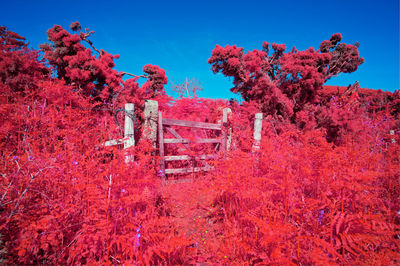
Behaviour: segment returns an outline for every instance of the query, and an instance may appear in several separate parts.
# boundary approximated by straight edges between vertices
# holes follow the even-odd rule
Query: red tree
[[[216,73],[220,72],[226,76],[233,76],[233,85],[232,92],[240,93],[245,101],[255,101],[263,112],[285,119],[294,119],[296,113],[304,109],[307,104],[316,103],[317,93],[328,79],[341,73],[350,73],[356,70],[364,60],[358,54],[358,45],[352,45],[340,43],[342,36],[338,32],[328,40],[322,42],[319,50],[315,51],[312,47],[302,52],[294,48],[285,54],[286,45],[273,43],[271,47],[274,52],[270,53],[270,44],[264,41],[262,50],[255,50],[245,53],[243,48],[228,45],[224,48],[217,45],[208,61],[212,66],[212,71]]]
[[[103,50],[97,50],[89,39],[94,32],[87,29],[82,32],[80,22],[74,22],[69,26],[77,34],[71,34],[60,26],[56,25],[47,31],[48,37],[52,44],[48,44],[40,45],[45,54],[44,56],[56,71],[58,78],[65,80],[65,82],[73,87],[87,97],[92,97],[98,100],[104,101],[109,103],[118,101],[122,95],[129,95],[131,99],[133,95],[137,98],[154,98],[155,96],[165,94],[164,90],[164,86],[168,81],[164,70],[157,66],[149,65],[144,65],[143,70],[146,74],[139,76],[124,72],[119,72],[114,69],[115,65],[114,60],[119,58],[119,55],[113,55]],[[141,77],[148,79],[140,87],[136,80]],[[125,81],[121,78],[125,75],[129,75],[135,77]],[[82,42],[86,42],[94,51],[84,46]],[[129,100],[134,102],[134,98]],[[97,56],[92,53],[97,53]]]

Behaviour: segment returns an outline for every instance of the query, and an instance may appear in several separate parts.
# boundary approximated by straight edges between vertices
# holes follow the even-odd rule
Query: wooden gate
[[[167,174],[187,174],[196,172],[213,170],[214,168],[205,161],[208,159],[216,159],[218,155],[216,153],[212,154],[206,154],[194,156],[184,155],[173,155],[165,156],[165,144],[183,144],[186,150],[189,150],[189,144],[192,143],[211,143],[209,144],[219,143],[220,152],[224,153],[228,150],[230,143],[230,130],[227,123],[228,119],[229,108],[225,108],[223,111],[223,116],[221,122],[216,124],[212,123],[197,122],[164,118],[162,117],[162,113],[159,111],[158,124],[158,131],[159,147],[161,170],[162,178],[164,183]],[[201,138],[193,140],[182,137],[172,126],[206,129],[211,130],[216,130],[221,132],[219,138]],[[166,169],[166,162],[171,161],[181,161],[186,160],[191,161],[191,167],[183,168],[172,168]],[[170,134],[176,138],[164,138],[164,127]],[[194,160],[198,160],[203,165],[195,167]]]
[[[162,118],[162,114],[158,110],[158,101],[146,100],[144,113],[145,119],[143,127],[144,127],[142,138],[151,141],[154,150],[153,155],[155,154],[157,143],[157,134],[161,161],[161,171],[163,182],[167,174],[185,174],[203,171],[208,171],[214,169],[204,160],[217,158],[217,153],[194,156],[184,155],[175,155],[165,156],[164,144],[182,143],[187,150],[190,143],[219,143],[220,148],[219,150],[222,154],[230,149],[232,138],[231,134],[232,130],[228,123],[228,115],[232,111],[228,108],[223,109],[223,115],[221,121],[215,124]],[[125,116],[124,138],[109,140],[100,145],[111,146],[124,144],[124,149],[128,149],[135,145],[134,134],[134,105],[131,103],[127,103],[124,110]],[[184,138],[170,126],[175,126],[216,130],[222,131],[218,138],[212,139],[197,139],[193,141]],[[263,114],[258,112],[255,116],[253,152],[257,152],[260,148]],[[194,163],[192,167],[180,168],[175,168],[165,169],[166,162],[170,161],[195,160],[200,160],[202,166],[195,167]],[[125,160],[127,164],[132,163],[134,158],[131,152],[127,151]],[[164,127],[174,138],[168,139],[164,139],[163,134]]]

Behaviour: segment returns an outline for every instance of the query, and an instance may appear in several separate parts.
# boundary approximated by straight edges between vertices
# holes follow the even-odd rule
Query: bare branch
[[[148,78],[148,76],[146,75],[136,75],[126,72],[120,72],[118,73],[122,76],[121,77],[125,75],[127,75],[138,78]],[[114,104],[115,102],[119,97],[121,93],[125,90],[125,87],[122,88],[122,89],[113,96],[114,100]]]
[[[120,72],[120,74],[121,76],[126,75],[127,75],[140,78],[148,78],[148,76],[146,75],[136,75],[126,72]]]
[[[65,247],[64,248],[61,253],[57,256],[57,260],[59,259],[66,250],[68,248],[75,242],[76,242],[79,237],[80,236],[86,231],[87,231],[88,228],[86,228],[84,229],[78,233],[70,243]]]
[[[117,263],[121,263],[119,260],[114,257],[110,255],[110,257],[116,261]]]
[[[20,203],[24,195],[25,195],[34,179],[44,170],[47,169],[52,168],[54,167],[45,167],[37,171],[35,175],[30,174],[31,176],[31,178],[27,186],[18,199],[16,204],[8,217],[6,222],[5,225],[7,225],[12,217],[15,213],[15,212],[19,206]]]
[[[100,54],[98,55],[102,55],[102,54],[99,50],[95,48],[92,42],[93,41],[91,41],[88,39],[87,39],[91,34],[93,32],[84,32],[86,33],[81,32],[80,35],[81,39],[87,42],[92,48],[94,50]]]
[[[7,194],[9,189],[12,184],[12,182],[11,180],[7,188],[2,197],[0,201],[0,206],[1,206],[4,199]]]

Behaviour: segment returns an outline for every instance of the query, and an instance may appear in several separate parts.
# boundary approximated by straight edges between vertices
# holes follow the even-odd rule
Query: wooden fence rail
[[[232,112],[229,107],[222,110],[222,119],[216,123],[210,123],[180,120],[175,119],[163,118],[162,114],[158,109],[158,101],[146,100],[144,111],[143,139],[150,139],[154,150],[153,154],[154,156],[157,146],[157,137],[158,139],[158,148],[160,159],[161,172],[164,180],[166,174],[181,174],[198,172],[203,171],[209,171],[214,168],[205,161],[218,158],[218,154],[209,154],[192,156],[186,155],[165,155],[165,144],[182,144],[188,151],[190,143],[217,144],[219,143],[220,151],[223,154],[231,149],[232,141],[232,129],[228,123],[228,119]],[[108,140],[102,144],[106,146],[123,145],[125,150],[135,146],[134,131],[134,103],[126,103],[125,110],[124,138],[120,139]],[[172,126],[192,128],[197,128],[211,130],[216,130],[221,132],[219,138],[199,138],[195,139],[183,138]],[[261,136],[263,115],[262,113],[255,114],[253,151],[257,151],[260,147]],[[188,168],[165,169],[166,162],[175,161],[184,161],[182,160],[192,161],[192,166]],[[128,153],[125,158],[125,163],[130,163],[134,161],[134,156]],[[176,138],[164,138],[164,129]],[[198,160],[203,166],[199,167],[195,167],[193,160]]]
[[[165,119],[164,117],[163,121],[162,119],[163,125],[170,126],[179,126],[196,128],[209,129],[221,130],[221,126],[220,124],[216,124],[200,122],[186,121],[182,120],[170,119]]]
[[[174,155],[166,156],[164,145],[167,144],[183,144],[186,150],[190,148],[189,143],[198,143],[219,144],[221,153],[227,152],[227,138],[228,134],[226,130],[228,119],[229,108],[223,110],[223,117],[221,123],[209,123],[163,118],[162,113],[159,113],[158,128],[160,163],[161,172],[164,182],[166,174],[178,174],[193,173],[203,171],[209,171],[215,169],[204,160],[210,159],[214,159],[219,156],[216,154],[200,155],[196,156],[182,155]],[[194,139],[184,138],[173,128],[171,126],[206,129],[221,131],[220,138],[200,138]],[[181,161],[183,160],[191,161],[191,167],[185,168],[166,169],[166,162],[171,161]],[[176,138],[164,138],[164,127],[170,134]],[[198,160],[203,166],[199,167],[195,167],[194,160]],[[229,130],[229,137],[231,134]]]

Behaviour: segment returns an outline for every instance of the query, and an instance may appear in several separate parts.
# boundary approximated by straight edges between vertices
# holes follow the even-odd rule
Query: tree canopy
[[[224,47],[217,45],[212,52],[212,56],[208,60],[214,73],[220,72],[226,76],[233,77],[234,87],[230,90],[235,93],[240,93],[245,101],[253,101],[257,103],[262,111],[268,114],[281,116],[285,119],[290,119],[298,112],[304,110],[307,104],[313,104],[317,102],[318,91],[322,89],[324,83],[329,79],[342,73],[352,73],[365,61],[358,53],[358,44],[352,45],[340,43],[342,37],[340,33],[335,33],[330,39],[322,42],[319,49],[310,48],[301,52],[294,47],[291,51],[286,51],[286,45],[266,42],[262,45],[263,49],[246,52],[240,47],[228,45]]]

